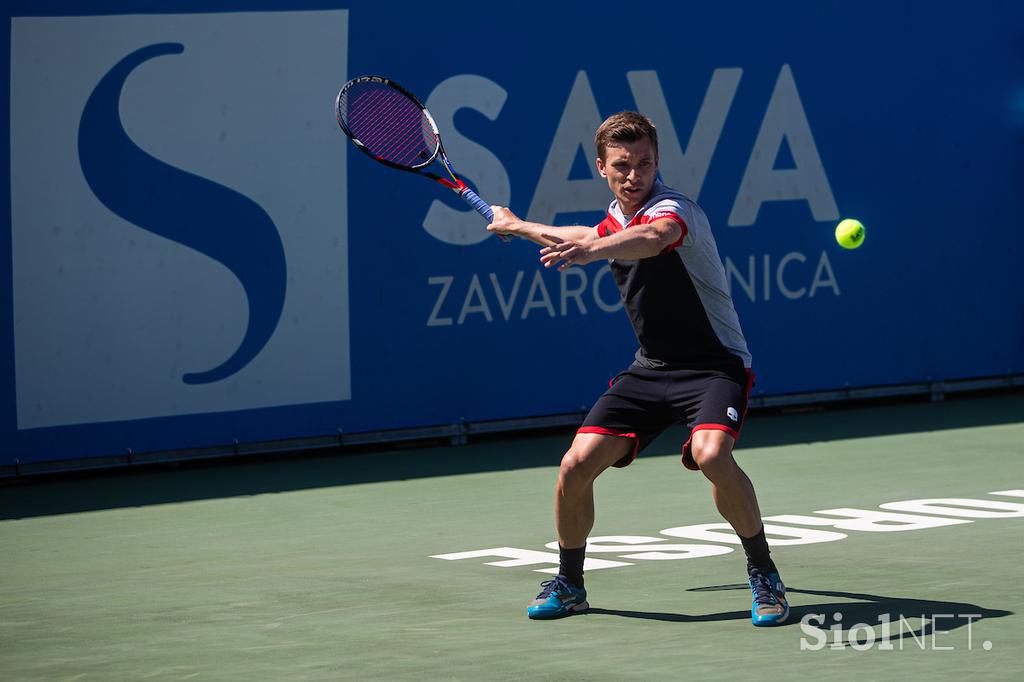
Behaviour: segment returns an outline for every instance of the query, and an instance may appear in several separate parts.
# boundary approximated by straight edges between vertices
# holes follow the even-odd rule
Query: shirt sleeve
[[[649,223],[664,219],[671,219],[681,227],[681,235],[676,241],[665,248],[661,253],[667,253],[687,244],[687,238],[690,233],[689,224],[685,217],[687,211],[678,201],[667,199],[657,203],[646,211],[644,217],[644,222]]]

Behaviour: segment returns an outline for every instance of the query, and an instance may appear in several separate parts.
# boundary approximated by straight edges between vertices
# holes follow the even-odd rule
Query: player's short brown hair
[[[656,156],[658,152],[658,145],[656,127],[650,119],[636,111],[622,111],[607,118],[599,127],[595,136],[595,143],[599,158],[604,161],[607,147],[614,143],[630,143],[638,141],[646,137],[651,140]]]

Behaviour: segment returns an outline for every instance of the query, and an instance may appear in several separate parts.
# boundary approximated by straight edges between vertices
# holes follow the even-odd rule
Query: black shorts
[[[615,467],[625,467],[635,459],[637,454],[666,429],[679,423],[690,428],[690,436],[683,446],[683,465],[692,470],[699,469],[688,452],[693,432],[703,429],[723,430],[738,439],[747,409],[748,395],[754,381],[754,373],[747,369],[744,376],[717,370],[655,370],[632,366],[612,379],[607,391],[600,397],[588,414],[577,433],[596,433],[634,438],[635,444],[632,452],[615,463]]]

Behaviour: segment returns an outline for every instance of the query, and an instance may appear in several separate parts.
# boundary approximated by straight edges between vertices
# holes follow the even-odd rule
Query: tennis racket
[[[341,129],[358,148],[375,160],[387,166],[425,176],[452,190],[489,222],[493,222],[493,212],[488,204],[483,200],[458,177],[445,152],[434,120],[422,103],[411,93],[390,79],[378,76],[363,76],[350,81],[343,86],[336,99],[336,117]],[[510,241],[509,235],[500,235],[503,241]]]

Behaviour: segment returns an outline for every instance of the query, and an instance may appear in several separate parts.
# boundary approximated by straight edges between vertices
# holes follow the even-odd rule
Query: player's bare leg
[[[595,516],[594,507],[593,484],[597,476],[631,451],[635,444],[632,438],[590,433],[579,433],[562,459],[555,491],[555,516],[559,542],[562,547],[573,548],[585,546],[587,538],[594,525]]]
[[[690,447],[692,456],[712,485],[712,496],[720,514],[729,522],[740,537],[752,537],[762,529],[762,522],[754,488],[747,476],[731,456],[735,440],[728,432],[704,428],[693,433]]]
[[[785,595],[785,587],[770,556],[755,492],[749,479],[731,456],[736,439],[724,431],[708,429],[693,433],[690,447],[693,458],[712,485],[712,494],[718,510],[734,529],[740,538],[747,556],[749,581],[753,596],[751,615],[754,625],[776,625],[785,621],[790,611]]]
[[[603,471],[628,454],[635,445],[634,440],[630,438],[590,433],[578,433],[562,460],[555,489],[555,514],[560,550],[559,574],[555,579],[542,583],[542,590],[528,607],[528,616],[532,619],[556,618],[587,609],[586,592],[583,586],[583,567],[587,538],[593,527],[595,518],[593,485],[595,480]]]

